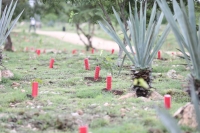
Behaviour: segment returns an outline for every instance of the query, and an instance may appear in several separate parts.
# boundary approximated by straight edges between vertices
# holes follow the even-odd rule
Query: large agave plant
[[[129,59],[130,59],[134,66],[132,70],[132,79],[139,79],[141,78],[145,80],[150,87],[151,83],[151,66],[154,58],[156,54],[161,47],[164,41],[170,30],[170,26],[168,25],[162,33],[160,35],[160,28],[164,15],[163,13],[159,14],[156,12],[157,6],[155,2],[151,13],[151,15],[150,20],[147,27],[146,21],[147,21],[146,15],[147,9],[147,5],[145,2],[145,6],[143,9],[143,5],[144,4],[140,3],[140,10],[138,15],[137,2],[136,0],[134,12],[134,17],[130,6],[129,4],[129,9],[130,15],[128,21],[128,25],[129,33],[127,33],[119,16],[117,12],[113,9],[116,18],[120,26],[129,48],[131,52],[128,51],[123,43],[123,42],[117,34],[105,19],[104,22],[99,22],[100,25],[103,30],[110,35],[115,42],[121,47]],[[149,92],[149,87],[142,87],[140,84],[139,87],[137,83],[133,86],[134,91],[135,89],[138,96],[148,96]]]
[[[13,1],[11,1],[10,5],[5,7],[4,11],[3,12],[2,14],[1,12],[2,4],[2,0],[0,0],[0,16],[1,14],[0,23],[0,47],[3,44],[7,37],[10,33],[14,27],[20,17],[23,12],[23,11],[11,22],[12,17],[17,4],[17,0],[14,4],[13,6]]]
[[[197,92],[199,99],[200,97],[200,49],[200,32],[197,32],[196,26],[196,22],[194,5],[194,1],[192,0],[188,0],[188,11],[186,8],[183,2],[183,0],[180,0],[180,7],[176,0],[173,0],[173,4],[174,14],[176,15],[173,15],[167,4],[166,0],[157,0],[158,3],[165,16],[171,27],[177,40],[181,50],[184,55],[186,60],[187,60],[188,64],[192,64],[191,70],[192,80],[194,81],[195,89]],[[190,56],[190,61],[187,57],[187,53],[186,55],[185,49],[187,50]],[[199,22],[199,29],[200,27],[200,20]],[[190,90],[188,90],[188,91],[190,95]]]
[[[0,0],[0,17],[1,15],[0,22],[0,46],[2,46],[8,36],[14,27],[20,17],[23,12],[23,11],[11,22],[12,17],[17,4],[17,0],[14,4],[13,6],[13,1],[11,1],[10,5],[5,7],[4,11],[2,12],[4,13],[1,13],[2,9],[2,0]],[[0,66],[2,62],[1,63],[2,59],[2,52],[0,52]]]

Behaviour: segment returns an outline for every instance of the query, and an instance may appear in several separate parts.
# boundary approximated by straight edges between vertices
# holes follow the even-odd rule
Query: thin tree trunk
[[[92,37],[89,32],[89,34],[87,34],[80,28],[79,24],[76,24],[76,27],[77,33],[80,39],[84,44],[86,47],[86,51],[90,50],[89,49],[89,48],[93,48],[91,39]],[[88,44],[85,42],[81,36],[81,33],[80,35],[79,31],[87,38],[88,42]],[[89,31],[92,33],[93,33],[95,32],[93,31]],[[93,27],[92,30],[94,30]],[[90,23],[89,26],[90,27]],[[90,28],[90,29],[91,29],[92,28]],[[93,35],[94,34],[92,34],[92,35]]]
[[[13,51],[12,46],[12,41],[10,35],[8,35],[7,40],[6,44],[5,42],[4,50],[9,51]]]

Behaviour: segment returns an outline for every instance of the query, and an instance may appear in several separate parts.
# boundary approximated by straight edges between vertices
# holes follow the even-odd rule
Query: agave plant
[[[11,1],[10,5],[5,7],[4,11],[3,12],[2,14],[1,12],[2,4],[2,0],[0,0],[0,17],[1,15],[0,22],[0,46],[2,46],[8,36],[13,29],[18,20],[23,12],[23,11],[11,22],[12,17],[17,4],[17,0],[14,4],[13,6],[13,1]],[[0,54],[0,58],[2,58],[1,52]],[[0,63],[1,65],[1,61]]]
[[[159,14],[156,12],[157,6],[155,2],[152,10],[150,19],[147,28],[146,19],[147,5],[145,2],[144,12],[143,9],[143,5],[144,4],[140,3],[140,10],[138,15],[137,2],[138,1],[135,2],[134,17],[129,3],[129,11],[130,15],[127,24],[128,22],[128,27],[130,34],[126,32],[126,31],[120,18],[118,14],[115,10],[113,7],[113,9],[115,16],[120,26],[129,48],[131,52],[130,53],[124,45],[123,42],[117,34],[105,19],[104,22],[99,22],[100,25],[102,29],[112,37],[112,38],[123,50],[134,66],[133,66],[131,70],[132,74],[132,80],[137,79],[144,79],[148,85],[148,87],[144,87],[140,85],[138,86],[139,83],[134,83],[133,88],[134,91],[136,91],[137,96],[143,96],[147,97],[150,93],[149,89],[151,86],[151,74],[152,70],[151,66],[154,58],[156,54],[161,47],[167,36],[170,30],[170,26],[168,25],[162,33],[160,36],[159,32],[160,34],[160,28],[164,15],[163,13]],[[139,80],[134,80],[137,81],[141,81]]]
[[[190,62],[192,65],[192,67],[190,67],[191,73],[191,77],[195,87],[196,93],[197,93],[199,98],[200,98],[200,51],[200,32],[197,31],[196,24],[195,12],[194,5],[194,1],[192,0],[188,0],[188,11],[186,8],[183,2],[183,0],[180,0],[180,7],[176,0],[173,0],[173,4],[174,14],[176,15],[173,15],[167,4],[166,0],[157,0],[158,3],[165,16],[171,27],[177,40],[181,50],[189,66]],[[185,49],[188,51],[190,58],[188,58]],[[190,93],[190,89],[188,89],[189,95]]]

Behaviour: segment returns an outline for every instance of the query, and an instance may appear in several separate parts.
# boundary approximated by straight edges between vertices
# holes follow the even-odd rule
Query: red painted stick
[[[114,49],[112,49],[111,54],[114,54]]]
[[[36,50],[37,55],[39,56],[40,54],[40,50],[38,50],[40,49]]]
[[[90,69],[89,66],[89,62],[88,58],[85,58],[84,60],[85,70],[89,70]]]
[[[112,76],[110,75],[109,74],[106,78],[106,88],[107,90],[111,90],[112,86]]]
[[[33,82],[32,85],[32,97],[35,97],[33,98],[37,97],[38,93],[38,82]]]
[[[165,95],[164,97],[164,101],[165,107],[166,109],[170,109],[171,107],[171,96],[169,95]]]
[[[94,48],[92,48],[91,53],[94,54]]]
[[[72,54],[76,54],[76,52],[78,51],[74,50],[73,49]]]
[[[49,68],[53,68],[54,63],[54,59],[52,58],[50,61]]]
[[[95,69],[95,73],[94,80],[98,80],[99,78],[100,66],[96,66]]]
[[[159,49],[158,54],[158,59],[161,59],[161,53]]]
[[[79,127],[79,133],[88,133],[88,127],[86,126],[83,126]]]

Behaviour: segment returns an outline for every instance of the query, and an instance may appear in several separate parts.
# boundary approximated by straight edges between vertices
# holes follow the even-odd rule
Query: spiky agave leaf
[[[125,46],[118,35],[117,34],[112,28],[107,21],[104,20],[104,23],[100,22],[99,23],[102,29],[111,36],[114,41],[121,47],[126,54],[127,56],[132,62],[135,65],[136,69],[145,69],[151,67],[152,62],[156,54],[161,47],[164,42],[164,41],[170,30],[170,26],[168,25],[163,32],[161,36],[159,35],[159,31],[164,15],[165,14],[160,14],[157,20],[156,19],[156,3],[154,3],[150,19],[147,30],[146,27],[146,9],[147,7],[145,3],[144,13],[142,7],[142,2],[141,4],[140,13],[138,16],[137,9],[137,1],[136,3],[135,11],[134,13],[134,17],[129,3],[129,10],[130,14],[128,22],[128,28],[130,32],[130,35],[131,39],[129,39],[129,35],[125,29],[123,24],[118,14],[113,7],[113,10],[116,18],[120,26],[127,44],[130,49],[131,52],[129,53]],[[136,54],[134,52],[133,47],[135,48]]]
[[[177,21],[177,24],[172,13],[167,4],[166,0],[157,0],[158,4],[165,15],[165,16],[171,27],[177,40],[181,50],[183,53],[188,64],[190,64],[190,60],[187,57],[187,55],[184,49],[185,48],[189,53],[193,68],[191,68],[191,72],[195,79],[196,79],[200,80],[200,67],[199,69],[200,63],[200,35],[198,32],[197,34],[196,26],[196,22],[194,6],[194,1],[192,0],[188,0],[188,9],[187,11],[185,6],[182,0],[179,2],[181,3],[180,6],[178,4],[176,0],[173,0],[173,7],[175,15],[175,17]]]
[[[176,120],[170,116],[170,114],[164,110],[157,109],[157,113],[161,121],[166,128],[170,133],[181,133],[181,129],[180,128],[177,124]]]
[[[17,0],[14,4],[13,6],[13,0],[12,0],[9,6],[10,7],[6,6],[2,14],[0,14],[1,15],[0,24],[0,47],[3,44],[7,37],[13,29],[18,20],[23,12],[23,10],[13,21],[12,23],[11,21],[12,17],[17,4]],[[0,0],[0,11],[2,6],[2,0]]]

